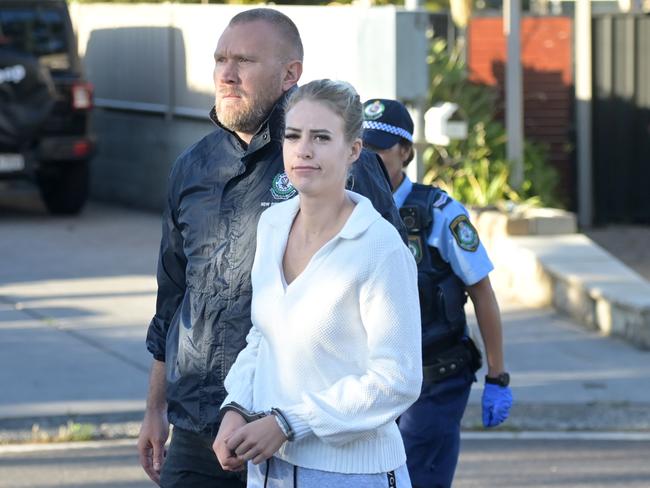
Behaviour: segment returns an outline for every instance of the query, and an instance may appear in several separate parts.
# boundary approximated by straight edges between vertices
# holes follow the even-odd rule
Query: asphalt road
[[[650,439],[641,441],[601,440],[588,439],[530,440],[464,440],[454,488],[523,488],[578,488],[582,487],[597,488],[611,487],[648,488],[650,483]]]
[[[643,488],[650,486],[650,437],[644,440],[552,439],[548,440],[528,439],[464,439],[462,451],[454,488],[579,488],[583,487],[596,488],[612,487]],[[130,445],[119,443],[90,444],[61,450],[17,453],[0,452],[0,488],[141,488],[154,486],[139,467],[134,445],[132,440]]]

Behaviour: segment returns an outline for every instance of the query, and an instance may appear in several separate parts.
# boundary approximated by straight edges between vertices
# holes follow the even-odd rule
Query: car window
[[[3,46],[7,46],[18,51],[38,56],[44,64],[54,69],[69,69],[70,61],[67,54],[68,50],[68,41],[66,27],[66,18],[61,10],[42,8],[32,10],[23,8],[9,9],[0,8],[0,37]]]

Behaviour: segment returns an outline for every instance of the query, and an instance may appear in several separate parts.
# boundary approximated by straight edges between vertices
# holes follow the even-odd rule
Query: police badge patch
[[[422,242],[420,236],[414,235],[408,235],[408,247],[412,254],[415,259],[417,265],[419,265],[422,260],[423,255],[422,252]]]
[[[273,179],[270,191],[272,195],[275,200],[287,200],[291,198],[297,194],[297,190],[293,187],[285,171],[277,174]]]
[[[378,100],[377,100],[372,103],[368,105],[364,108],[364,115],[366,120],[375,120],[381,117],[385,110],[385,106]]]
[[[459,247],[467,251],[473,252],[477,250],[480,241],[478,234],[466,215],[460,215],[452,221],[449,227]]]

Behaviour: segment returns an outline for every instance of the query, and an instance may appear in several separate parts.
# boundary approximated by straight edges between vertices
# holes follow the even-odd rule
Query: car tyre
[[[49,212],[56,215],[74,215],[80,212],[88,198],[89,182],[89,165],[87,161],[69,162],[53,164],[49,164],[37,174],[37,180],[41,196]]]

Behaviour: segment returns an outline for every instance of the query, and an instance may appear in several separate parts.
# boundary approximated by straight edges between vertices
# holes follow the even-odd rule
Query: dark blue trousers
[[[420,398],[399,418],[399,427],[404,441],[407,457],[407,465],[413,488],[451,488],[459,455],[460,445],[460,423],[468,402],[470,390],[475,376],[467,366],[462,372],[457,375],[438,382],[423,384]]]
[[[162,470],[160,487],[165,488],[245,488],[245,473],[236,473],[223,471],[212,449],[212,444],[214,436],[195,433],[178,428],[174,428],[170,446]]]

